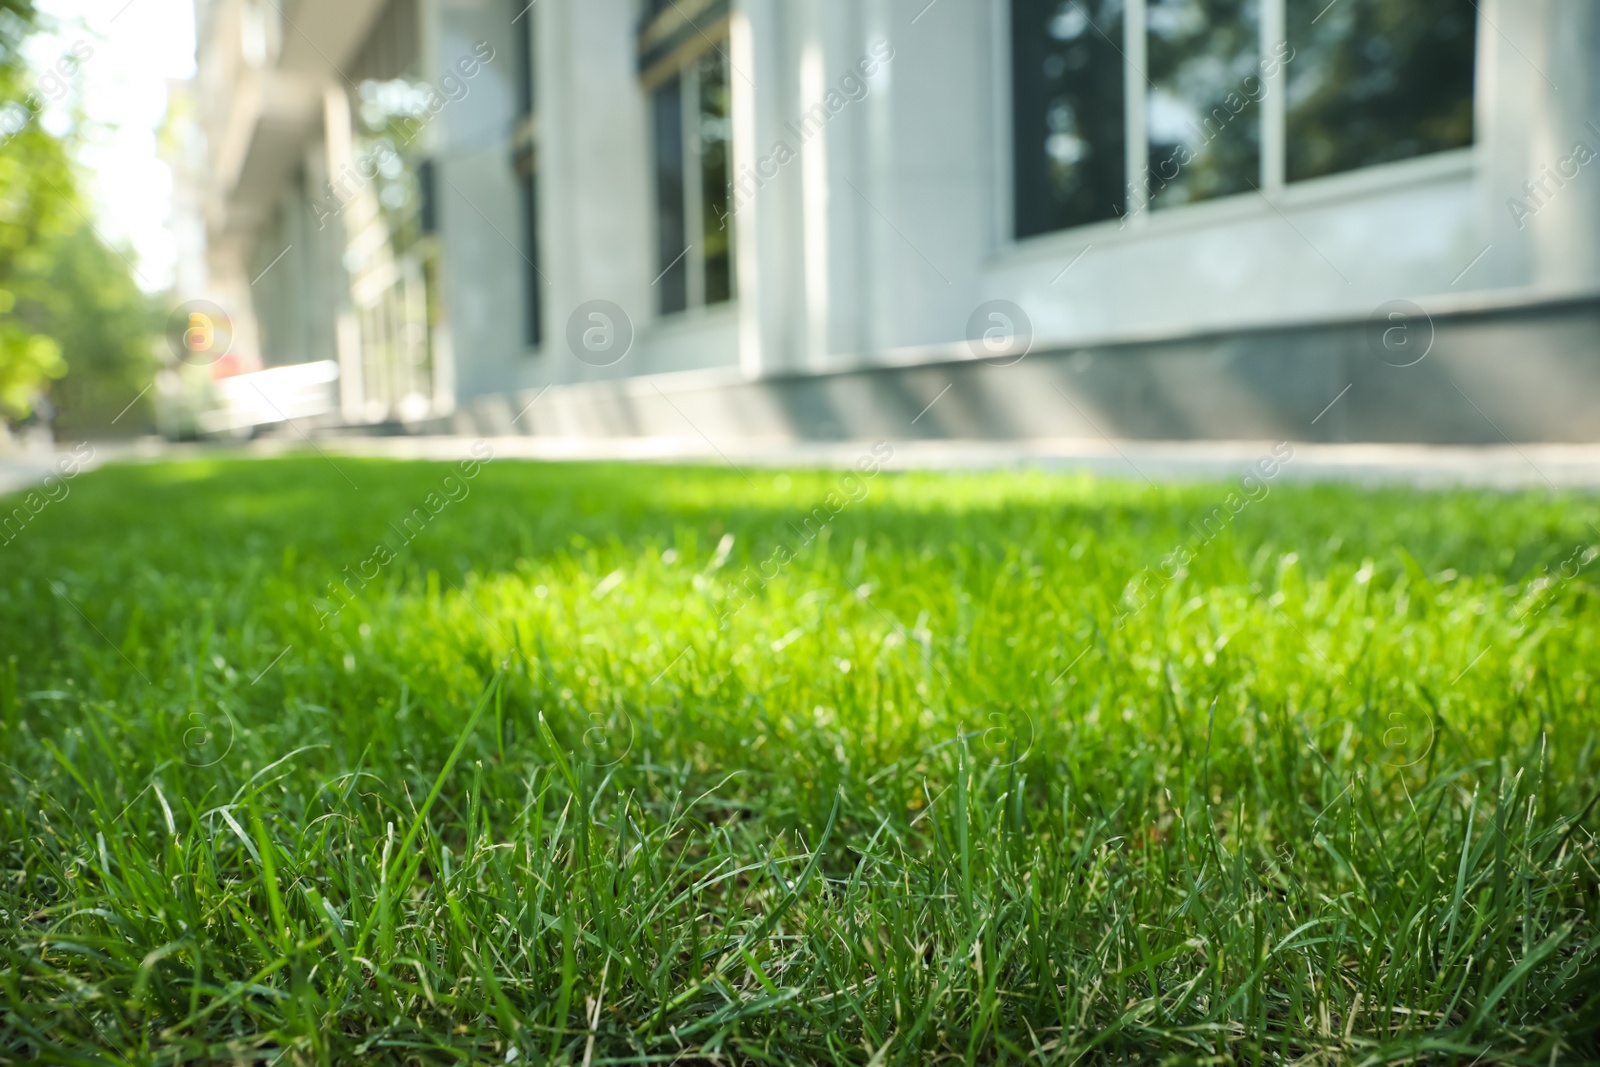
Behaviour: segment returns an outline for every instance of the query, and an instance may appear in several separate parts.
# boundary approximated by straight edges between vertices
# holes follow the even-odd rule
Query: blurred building
[[[207,144],[210,296],[236,316],[243,365],[338,361],[341,419],[352,426],[550,434],[792,437],[1237,437],[1465,441],[1600,440],[1600,7],[1568,0],[327,0],[199,0],[197,93]]]

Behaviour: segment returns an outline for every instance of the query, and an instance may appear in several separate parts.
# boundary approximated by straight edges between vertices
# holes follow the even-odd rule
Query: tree
[[[70,206],[71,173],[64,146],[40,128],[34,99],[26,91],[27,72],[16,50],[20,39],[19,0],[0,0],[0,71],[0,199],[0,415],[15,417],[27,414],[33,399],[44,384],[66,372],[57,341],[24,322],[15,310],[29,274],[36,271],[43,246],[68,229],[67,216]]]
[[[42,244],[37,266],[23,279],[16,317],[58,345],[66,373],[50,386],[49,395],[56,412],[56,433],[76,438],[110,429],[114,420],[120,430],[148,423],[148,402],[119,417],[150,383],[157,367],[152,342],[162,326],[153,301],[134,284],[127,261],[106,246],[86,223],[81,224]]]
[[[12,65],[16,60],[18,47],[35,25],[36,16],[34,0],[0,0],[0,66]]]
[[[41,104],[32,87],[34,79],[18,52],[22,41],[35,25],[31,0],[0,0],[0,419],[23,419],[51,386],[65,426],[76,432],[105,428],[149,381],[154,368],[150,341],[159,326],[150,301],[134,284],[127,259],[100,241],[79,198],[70,155],[71,140],[52,137],[39,123]]]

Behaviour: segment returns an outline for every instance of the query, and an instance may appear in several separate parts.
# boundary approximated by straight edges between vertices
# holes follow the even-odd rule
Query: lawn
[[[1176,487],[1038,473],[963,475],[864,473],[520,464],[478,455],[454,464],[227,458],[107,468],[60,483],[0,550],[0,1058],[59,1062],[482,1063],[1355,1063],[1558,1064],[1600,1060],[1600,752],[1594,497],[1290,486],[1285,479]]]

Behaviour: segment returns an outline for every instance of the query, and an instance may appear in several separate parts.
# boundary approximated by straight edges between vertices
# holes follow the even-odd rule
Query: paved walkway
[[[25,450],[0,451],[0,495],[9,494],[39,483],[49,474],[57,472],[56,463],[61,453],[33,448]]]
[[[1473,486],[1509,489],[1544,486],[1600,490],[1600,445],[1441,446],[1349,444],[1295,444],[1293,456],[1278,476],[1299,481],[1342,481],[1368,485],[1393,484],[1423,487]],[[1154,481],[1232,479],[1249,473],[1258,458],[1272,453],[1275,441],[1160,442],[1059,439],[1022,442],[964,441],[889,441],[894,456],[883,466],[890,470],[982,470],[1030,467]],[[846,468],[871,451],[874,442],[736,443],[714,444],[701,437],[586,440],[522,437],[487,438],[497,460],[575,461],[596,460],[667,463],[706,463],[755,468],[804,467]],[[138,462],[222,455],[269,456],[311,449],[310,441],[279,438],[242,445],[175,444],[152,440],[96,446],[96,462]],[[450,461],[468,456],[475,438],[442,436],[378,438],[318,437],[314,446],[329,455]],[[0,494],[37,483],[49,470],[54,457],[39,453],[0,455]]]

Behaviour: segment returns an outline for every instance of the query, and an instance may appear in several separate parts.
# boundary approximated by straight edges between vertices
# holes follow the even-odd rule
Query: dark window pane
[[[438,234],[438,203],[435,162],[431,159],[423,159],[415,167],[415,188],[417,196],[417,210],[416,217],[421,236]],[[397,195],[391,201],[398,201],[401,197]],[[382,197],[380,203],[387,207]]]
[[[1113,217],[1125,210],[1126,192],[1124,107],[1123,0],[1012,0],[1016,235],[1024,237]]]
[[[520,0],[509,0],[514,20],[511,27],[514,60],[513,75],[519,115],[532,115],[535,110],[533,57],[533,30],[537,20],[531,17]]]
[[[1299,180],[1467,145],[1473,140],[1473,86],[1476,19],[1473,0],[1345,0],[1326,8],[1326,0],[1288,0],[1288,41],[1293,50],[1288,66],[1287,178]]]
[[[1259,67],[1259,0],[1151,0],[1147,8],[1148,52],[1147,124],[1149,145],[1149,189],[1153,206],[1180,204],[1248,191],[1259,182],[1261,105],[1265,90]]]
[[[527,305],[526,328],[526,338],[529,345],[538,346],[542,339],[542,298],[539,273],[537,266],[539,242],[537,173],[533,172],[520,182],[520,195],[527,262],[525,276]]]
[[[705,274],[705,303],[710,304],[726,301],[732,297],[731,247],[731,219],[729,215],[730,171],[730,109],[727,59],[720,49],[712,49],[699,62],[698,139],[699,143],[703,229],[703,254]]]
[[[522,0],[509,0],[514,21],[511,27],[514,45],[515,65],[513,69],[519,116],[512,133],[513,166],[518,176],[523,237],[524,289],[526,296],[525,339],[529,346],[537,347],[542,339],[542,299],[539,269],[539,238],[536,124],[536,99],[534,91],[533,44],[534,19],[521,20],[525,5]]]
[[[682,256],[686,243],[682,102],[681,80],[675,77],[655,91],[652,98],[657,222],[658,270],[663,272],[656,285],[660,292],[660,311],[664,314],[685,310],[687,303],[687,257]]]
[[[676,0],[646,0],[643,6],[641,24],[647,24],[666,11],[673,7]]]

